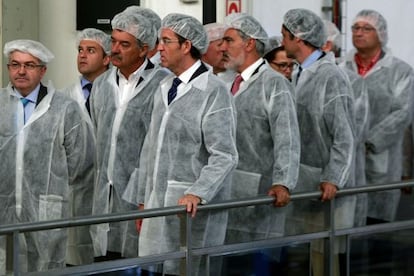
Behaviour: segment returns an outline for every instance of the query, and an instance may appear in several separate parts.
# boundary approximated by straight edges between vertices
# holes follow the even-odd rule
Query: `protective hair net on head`
[[[15,51],[19,51],[25,53],[31,54],[33,56],[37,58],[41,61],[46,64],[51,61],[54,57],[54,56],[51,51],[44,46],[44,45],[37,41],[21,39],[17,40],[14,40],[6,43],[3,51],[5,56],[8,58],[11,53]]]
[[[123,12],[127,13],[129,12],[133,14],[133,13],[137,13],[142,15],[146,18],[152,23],[156,30],[157,32],[161,26],[161,19],[159,15],[152,10],[148,8],[144,8],[139,6],[134,5],[126,8]]]
[[[253,17],[244,13],[232,13],[224,18],[224,22],[229,28],[233,28],[241,31],[248,36],[255,39],[259,40],[267,46],[268,40],[268,35],[260,23]]]
[[[377,33],[377,34],[382,45],[383,46],[387,45],[388,40],[388,36],[387,23],[385,19],[381,14],[376,11],[372,10],[361,10],[356,16],[352,24],[353,25],[357,22],[365,22],[369,24],[376,29]]]
[[[193,46],[200,51],[201,54],[204,54],[207,50],[209,43],[206,31],[200,21],[193,17],[188,15],[176,13],[172,13],[164,17],[161,25],[161,29],[167,28],[186,39],[190,40]]]
[[[271,51],[281,46],[281,44],[282,38],[279,36],[273,36],[268,38],[268,43],[267,47],[268,46],[265,50],[265,55]]]
[[[225,24],[214,22],[216,23],[212,23],[206,24],[205,23],[204,28],[207,34],[208,38],[210,42],[218,40],[223,38],[225,32],[227,28]]]
[[[327,20],[323,20],[327,33],[327,41],[331,41],[333,43],[335,47],[340,48],[342,47],[342,39],[341,34],[339,30],[336,25],[332,22]]]
[[[77,44],[75,45],[79,45],[82,40],[89,40],[97,42],[102,48],[104,52],[108,55],[110,54],[111,50],[111,38],[109,35],[102,31],[98,29],[92,28],[87,28],[77,33]]]
[[[283,24],[293,35],[307,42],[316,47],[320,48],[325,44],[327,36],[325,27],[321,18],[313,12],[309,10],[305,9],[291,9],[284,15]]]
[[[112,29],[117,29],[128,33],[134,36],[138,40],[143,43],[148,45],[149,49],[154,48],[157,36],[155,29],[152,24],[152,22],[142,15],[137,13],[127,12],[121,12],[114,16],[111,22]]]

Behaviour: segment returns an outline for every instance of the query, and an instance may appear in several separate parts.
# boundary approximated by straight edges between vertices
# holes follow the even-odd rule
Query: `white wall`
[[[49,79],[53,81],[54,86],[57,88],[64,88],[76,80],[79,74],[77,70],[76,60],[77,56],[76,37],[76,1],[39,0],[39,40],[54,53],[55,59],[48,64],[48,69],[43,81],[46,85]]]
[[[38,30],[38,0],[33,0],[29,1],[25,0],[0,0],[1,6],[1,47],[3,49],[4,44],[9,41],[17,39],[30,39],[37,40],[39,31]],[[7,60],[3,56],[3,50],[0,54],[2,56],[1,68],[1,78],[2,86],[6,86],[9,82],[7,69],[6,66]]]
[[[202,22],[202,0],[198,0],[198,2],[194,3],[184,3],[179,0],[141,0],[141,6],[153,9],[161,18],[165,17],[168,13],[183,13],[188,14],[193,16]]]

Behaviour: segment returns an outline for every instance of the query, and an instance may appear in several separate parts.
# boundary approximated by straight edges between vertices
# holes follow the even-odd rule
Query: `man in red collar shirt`
[[[388,38],[387,23],[384,17],[376,11],[370,10],[362,10],[357,15],[352,24],[352,39],[355,49],[348,54],[344,65],[363,77],[367,85],[371,112],[368,135],[366,142],[366,178],[367,184],[376,184],[397,182],[401,180],[402,170],[402,145],[404,131],[410,123],[412,118],[411,112],[412,106],[411,95],[414,90],[414,78],[413,69],[405,62],[393,56],[386,47]],[[368,194],[368,213],[367,224],[386,221],[394,221],[400,197],[400,190],[390,190],[382,192]]]
[[[384,17],[376,11],[370,10],[362,10],[357,15],[352,24],[352,38],[355,49],[350,52],[345,62],[345,66],[362,76],[368,89],[368,94],[371,114],[369,124],[369,128],[366,143],[366,179],[367,185],[397,182],[401,180],[403,168],[403,160],[402,146],[405,130],[412,120],[412,102],[411,97],[414,90],[414,78],[413,69],[405,62],[393,56],[386,47],[388,38],[387,23]],[[395,220],[400,197],[400,190],[396,189],[368,194],[367,209],[367,224],[373,224]],[[375,256],[380,248],[390,258],[384,262],[392,263],[394,256],[392,247],[383,247],[371,240],[368,244],[368,254]],[[391,274],[390,269],[383,272]]]

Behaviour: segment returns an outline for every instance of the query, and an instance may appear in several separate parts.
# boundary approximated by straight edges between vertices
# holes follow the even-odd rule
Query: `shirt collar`
[[[21,98],[25,98],[29,100],[33,103],[36,103],[38,96],[40,88],[40,84],[38,84],[35,89],[28,94],[28,96],[24,97],[22,96],[18,90],[14,87],[13,89],[17,97]]]
[[[373,68],[376,63],[381,59],[382,55],[382,49],[380,49],[373,57],[370,61],[370,63],[366,66],[363,64],[360,56],[357,52],[355,55],[355,62],[357,66],[359,75],[364,76],[365,76],[368,71]]]
[[[121,73],[119,69],[117,69],[117,73],[118,77],[123,79],[126,80],[131,81],[135,80],[138,81],[142,74],[142,73],[145,69],[148,63],[148,61],[149,60],[145,59],[142,65],[135,71],[130,75],[128,79]]]
[[[308,56],[300,66],[304,69],[308,68],[314,63],[322,56],[323,52],[319,49],[318,49],[314,51],[313,51],[311,55]]]
[[[253,74],[256,70],[263,62],[263,58],[259,58],[258,60],[246,68],[241,74],[242,77],[244,81],[247,81]]]
[[[197,60],[194,64],[185,71],[179,76],[178,76],[181,81],[186,84],[188,83],[193,75],[197,70],[200,66],[201,65],[201,61],[199,60]]]
[[[81,77],[81,81],[80,81],[82,89],[86,84],[91,83],[93,83],[89,81],[83,77]]]

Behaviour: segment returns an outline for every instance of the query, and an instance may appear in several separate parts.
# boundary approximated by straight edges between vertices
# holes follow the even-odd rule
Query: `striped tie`
[[[177,89],[181,81],[179,78],[174,78],[172,85],[168,92],[168,104],[170,104],[176,96],[177,94]]]

